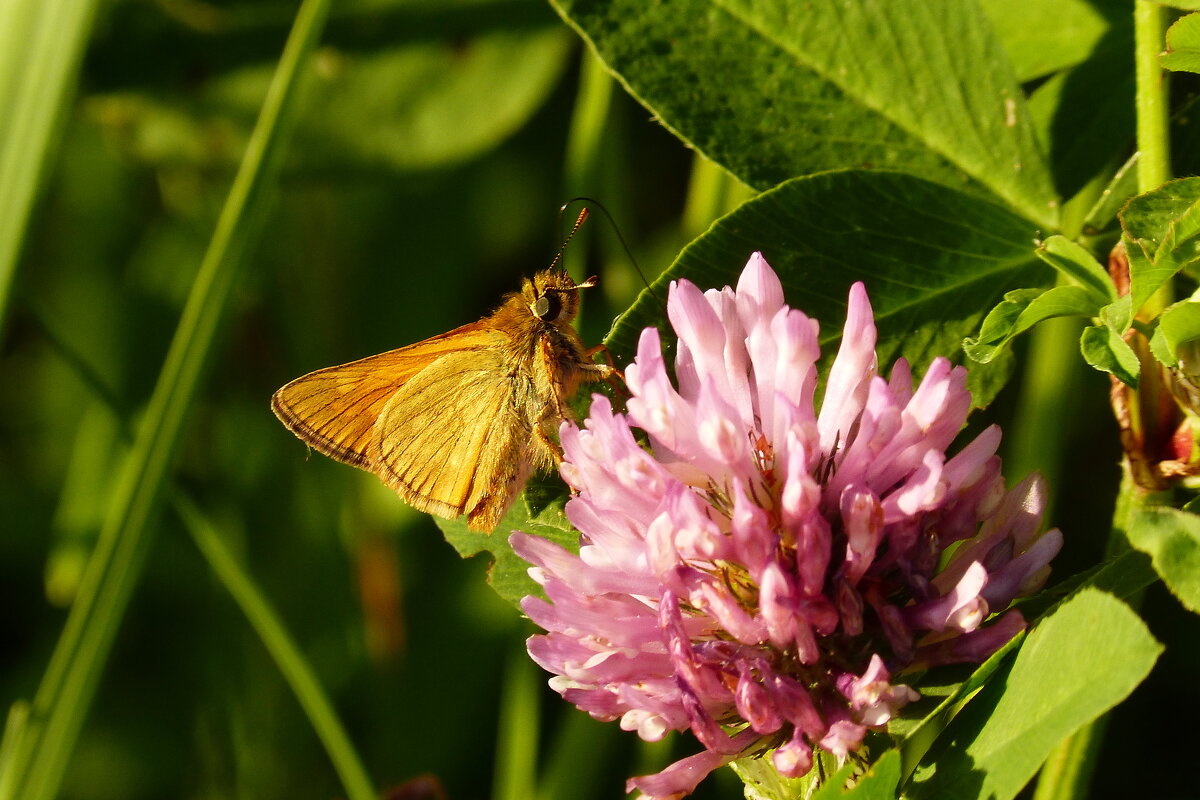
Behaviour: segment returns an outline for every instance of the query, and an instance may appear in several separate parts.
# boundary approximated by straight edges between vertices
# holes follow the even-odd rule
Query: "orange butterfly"
[[[556,465],[563,456],[556,438],[560,421],[572,418],[568,402],[582,383],[604,380],[619,373],[610,365],[593,363],[592,356],[604,348],[586,349],[571,324],[579,308],[578,290],[594,285],[594,278],[577,285],[569,275],[552,267],[524,281],[520,292],[507,295],[499,308],[486,318],[412,345],[342,365],[315,371],[285,385],[272,396],[272,409],[285,426],[313,448],[333,458],[374,473],[412,507],[450,519],[466,513],[469,528],[489,532],[497,526],[532,472]]]

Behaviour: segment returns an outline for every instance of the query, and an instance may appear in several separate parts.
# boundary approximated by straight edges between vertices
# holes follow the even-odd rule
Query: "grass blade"
[[[212,524],[183,492],[175,491],[172,495],[173,504],[210,566],[245,615],[285,678],[321,740],[341,780],[349,800],[373,800],[377,796],[365,770],[319,682],[275,612],[254,582],[241,566]]]
[[[340,778],[349,800],[373,800],[376,796],[368,775],[320,682],[276,611],[226,543],[222,534],[189,494],[177,486],[169,486],[171,504],[214,573],[230,594],[278,667],[313,726]],[[35,305],[34,310],[43,334],[59,356],[75,373],[100,403],[118,421],[119,435],[126,445],[132,445],[134,436],[128,412],[96,369],[62,337],[48,315]],[[17,742],[28,715],[28,704],[19,702],[11,709],[0,755],[0,776],[7,777],[8,752]],[[0,796],[6,796],[4,788],[0,785]]]
[[[0,188],[0,298],[0,328],[9,304],[14,276],[27,225],[45,172],[58,141],[62,123],[73,96],[84,49],[96,16],[97,0],[10,0],[0,4]]]
[[[242,256],[254,240],[265,213],[268,195],[294,115],[297,81],[316,44],[328,12],[329,0],[305,0],[299,11],[257,123],[185,307],[132,452],[119,479],[113,504],[62,634],[32,705],[29,723],[17,744],[7,778],[10,795],[27,800],[51,800],[56,794],[133,589],[139,579],[151,538],[152,520],[201,377],[206,358],[213,345]]]

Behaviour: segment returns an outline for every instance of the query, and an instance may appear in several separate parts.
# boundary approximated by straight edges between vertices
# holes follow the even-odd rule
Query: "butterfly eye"
[[[538,298],[535,302],[532,308],[535,315],[541,320],[550,322],[556,320],[560,315],[562,311],[562,303],[560,297],[555,293],[547,293]]]

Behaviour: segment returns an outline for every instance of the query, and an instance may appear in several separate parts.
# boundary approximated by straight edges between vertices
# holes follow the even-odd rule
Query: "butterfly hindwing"
[[[373,470],[414,507],[453,518],[466,512],[474,524],[495,525],[529,471],[532,436],[526,410],[535,393],[525,370],[512,368],[508,354],[496,347],[468,353],[448,353],[413,376],[392,397],[379,415],[369,450]]]

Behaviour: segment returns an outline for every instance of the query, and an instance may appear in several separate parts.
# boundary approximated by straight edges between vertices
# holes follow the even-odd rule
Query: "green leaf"
[[[1194,613],[1200,613],[1200,518],[1194,514],[1167,508],[1141,510],[1133,518],[1126,533],[1131,545],[1140,551],[1150,555],[1155,569],[1169,589],[1184,606]]]
[[[964,349],[969,357],[984,364],[992,360],[1000,349],[1015,337],[1038,323],[1051,318],[1068,316],[1095,317],[1099,310],[1097,300],[1093,293],[1079,286],[1058,286],[1045,291],[1037,290],[1019,290],[1007,293],[1004,300],[994,308],[985,319],[978,338],[964,340]]]
[[[1200,14],[1194,13],[1181,18],[1171,25],[1166,34],[1167,51],[1159,56],[1159,60],[1162,67],[1167,70],[1200,73]]]
[[[1133,316],[1158,289],[1175,275],[1177,271],[1171,264],[1161,266],[1155,263],[1142,240],[1138,241],[1131,240],[1127,236],[1123,238],[1130,276],[1130,293],[1123,297],[1126,325],[1131,324]]]
[[[980,5],[990,20],[1012,63],[1017,79],[1023,83],[1070,67],[1086,60],[1110,29],[1112,24],[1095,5],[1084,0],[982,0]]]
[[[1181,208],[1179,214],[1172,220],[1166,235],[1155,256],[1156,262],[1160,264],[1168,264],[1177,270],[1188,267],[1200,260],[1200,179],[1189,179],[1195,181],[1193,188],[1197,190],[1195,200],[1185,209]]]
[[[1140,365],[1134,351],[1113,328],[1107,325],[1096,325],[1084,329],[1080,342],[1082,355],[1087,363],[1098,370],[1112,374],[1129,386],[1136,388],[1140,373]]]
[[[555,542],[572,552],[578,552],[580,534],[572,528],[563,511],[565,492],[561,492],[553,501],[540,494],[535,510],[530,508],[531,503],[524,498],[515,503],[493,533],[483,533],[469,529],[464,520],[450,520],[434,517],[435,521],[450,544],[465,558],[486,552],[492,557],[493,563],[488,576],[489,583],[502,598],[519,608],[521,598],[527,595],[543,595],[541,588],[528,574],[530,564],[519,557],[507,542],[511,532],[518,530]]]
[[[497,145],[524,124],[549,95],[566,65],[572,39],[543,8],[535,19],[495,30],[434,30],[423,39],[407,40],[384,49],[326,49],[309,84],[287,167],[291,171],[323,173],[428,170],[466,160]],[[196,164],[212,168],[236,163],[272,73],[270,62],[237,65],[203,83],[196,97],[161,96],[136,89],[94,98],[90,108],[112,138],[132,158],[154,164]]]
[[[1179,271],[1200,258],[1200,178],[1186,178],[1166,183],[1129,201],[1119,214],[1125,232],[1130,271],[1132,310],[1136,313],[1154,292]]]
[[[1149,347],[1152,354],[1159,362],[1169,367],[1178,367],[1178,360],[1172,346],[1168,341],[1161,327],[1156,327],[1149,341]]]
[[[816,762],[809,773],[799,778],[787,778],[780,775],[771,762],[768,754],[736,760],[729,765],[743,782],[746,800],[894,800],[901,776],[899,752],[892,750],[885,752],[859,776],[849,788],[844,788],[858,767],[852,761],[838,769],[836,759],[830,754],[817,749],[814,754]]]
[[[927,687],[919,685],[915,687],[922,695],[921,704],[932,697],[941,699],[914,724],[906,718],[910,712],[906,708],[901,717],[889,723],[888,732],[899,738],[899,748],[903,762],[902,775],[910,776],[945,728],[1007,662],[1025,639],[1024,631],[1011,639],[974,670],[968,678],[955,686],[939,688],[936,694],[932,694]]]
[[[1080,190],[1089,190],[1093,183],[1103,183],[1127,156],[1135,131],[1134,76],[1129,57],[1133,48],[1132,15],[1107,9],[1109,18],[1102,36],[1091,45],[1085,59],[1049,77],[1031,91],[1028,102],[1030,114],[1047,155],[1056,188],[1063,197],[1072,198]],[[1065,5],[1064,16],[1072,15],[1074,1],[1043,3],[1039,0],[1004,3],[1011,17],[1010,24],[1019,27],[1022,35],[1035,42],[1043,37],[1057,38],[1069,36],[1057,21],[1042,30],[1037,29],[1038,22],[1026,15],[1030,5],[1035,16],[1040,11],[1055,14],[1056,10],[1045,6]],[[1064,207],[1063,226],[1071,224],[1069,208]],[[1041,53],[1043,58],[1056,59],[1057,49]],[[1096,14],[1100,9],[1091,6],[1086,13]],[[1070,54],[1074,48],[1066,47],[1062,52]],[[1077,228],[1066,228],[1074,234]]]
[[[845,771],[841,771],[828,781],[812,796],[811,800],[891,800],[895,798],[901,775],[901,760],[899,752],[895,750],[889,750],[881,755],[856,782],[851,788],[843,791],[841,787],[842,781],[836,780]]]
[[[1015,335],[1014,330],[1020,316],[1036,298],[1045,293],[1040,289],[1018,289],[1006,293],[1003,300],[991,309],[984,319],[977,337],[964,339],[963,348],[969,358],[976,362],[985,364],[993,360],[1001,351],[1004,345]]]
[[[1095,202],[1083,218],[1083,230],[1103,231],[1116,216],[1119,210],[1137,192],[1137,172],[1138,154],[1134,153],[1118,168]]]
[[[1131,295],[1125,295],[1101,308],[1099,314],[1100,320],[1117,333],[1124,334],[1132,325],[1132,316]]]
[[[789,778],[782,775],[774,767],[768,754],[754,756],[733,761],[729,765],[742,782],[745,800],[798,800],[804,797],[813,784],[816,773],[816,768],[807,775],[796,778]],[[845,780],[853,766],[848,764],[836,773],[830,780]],[[814,757],[819,759],[823,756],[820,751],[815,751]]]
[[[899,0],[877,4],[754,2],[750,0],[687,0],[655,7],[636,1],[552,0],[566,19],[584,36],[635,97],[684,140],[755,188],[766,189],[796,175],[864,165],[909,171],[958,189],[985,187],[1046,229],[1055,228],[1058,202],[1021,93],[1000,44],[977,5],[956,0]]]
[[[1166,309],[1160,317],[1151,345],[1154,355],[1163,363],[1171,367],[1178,367],[1178,349],[1180,345],[1200,339],[1200,302],[1186,300],[1175,304]]]
[[[1095,295],[1087,290],[1077,286],[1058,286],[1046,291],[1028,306],[1018,319],[1015,328],[1016,333],[1024,332],[1037,323],[1051,318],[1069,316],[1094,317],[1099,310]]]
[[[1022,789],[1057,743],[1120,702],[1146,677],[1162,649],[1136,614],[1120,601],[1096,589],[1085,589],[1062,604],[1031,631],[1007,674],[997,674],[944,733],[945,748],[931,755],[931,768],[910,791],[914,798],[985,797],[995,800],[1009,800]]]
[[[1147,254],[1155,257],[1160,243],[1165,239],[1176,220],[1200,201],[1200,178],[1183,178],[1168,182],[1157,188],[1131,199],[1121,211],[1120,216],[1125,233],[1132,239],[1147,241]]]
[[[1097,307],[1117,299],[1116,290],[1106,270],[1091,253],[1077,243],[1061,235],[1053,235],[1044,240],[1036,250],[1036,254],[1073,283],[1088,290],[1097,303]]]
[[[914,687],[922,694],[922,699],[906,708],[888,724],[888,733],[898,739],[904,762],[904,776],[910,775],[946,727],[1009,660],[1025,639],[1024,632],[1006,643],[966,678],[944,685],[927,683],[928,672]],[[1096,589],[1120,599],[1130,598],[1139,594],[1157,578],[1146,555],[1135,550],[1127,550],[1108,561],[1083,573],[1068,577],[1036,595],[1019,600],[1014,606],[1029,620],[1036,619],[1069,597],[1087,588]],[[936,671],[942,675],[948,670],[944,669]]]
[[[1009,285],[1043,281],[1049,272],[1032,253],[1033,224],[994,204],[903,173],[847,170],[794,179],[747,202],[688,245],[654,284],[654,293],[665,301],[669,282],[684,277],[705,289],[734,284],[751,254],[760,250],[781,278],[788,302],[821,322],[820,342],[828,359],[840,338],[849,286],[858,279],[866,283],[879,331],[879,364],[888,365],[902,355],[920,372],[936,355],[962,362],[961,341],[978,326],[984,309],[994,304]],[[664,324],[660,302],[645,294],[615,324],[605,341],[619,363],[631,357],[643,326]]]
[[[1036,595],[1017,601],[1015,605],[1029,620],[1039,616],[1067,597],[1085,587],[1092,587],[1121,599],[1131,599],[1137,596],[1157,579],[1149,558],[1143,553],[1129,549],[1124,552],[1087,571],[1067,578]]]

